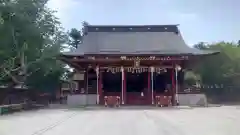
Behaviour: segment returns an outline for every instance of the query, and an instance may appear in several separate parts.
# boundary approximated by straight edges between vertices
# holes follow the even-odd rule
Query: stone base
[[[205,94],[178,94],[179,100],[179,105],[182,106],[207,106],[207,98]]]

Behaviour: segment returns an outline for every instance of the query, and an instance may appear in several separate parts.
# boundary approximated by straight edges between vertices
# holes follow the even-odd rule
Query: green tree
[[[208,47],[208,45],[206,43],[202,42],[199,43],[194,45],[194,49],[195,48],[202,50],[209,48]]]
[[[239,84],[238,80],[236,83],[236,78],[233,77],[236,76],[240,75],[240,48],[235,43],[219,42],[219,43],[208,45],[202,45],[201,49],[214,50],[218,50],[221,52],[220,54],[208,57],[202,60],[200,66],[194,70],[201,75],[201,79],[203,83],[208,84],[220,84],[233,85],[237,85]],[[199,46],[200,45],[196,45],[195,47]]]
[[[58,81],[64,69],[62,64],[56,61],[56,57],[62,49],[62,45],[66,43],[68,37],[63,31],[58,20],[54,15],[54,11],[50,10],[46,5],[49,0],[17,0],[13,1],[7,0],[2,0],[0,3],[0,44],[0,67],[1,65],[0,74],[0,83],[10,85],[8,86],[22,85],[24,84],[32,87],[36,87],[41,84],[41,85],[45,85],[39,80],[46,80],[54,74],[59,77],[56,79],[52,79],[52,81]]]
[[[79,30],[75,28],[72,28],[68,34],[69,36],[69,40],[70,38],[69,44],[68,42],[69,47],[72,47],[76,49],[79,45],[80,44],[82,43],[83,37],[86,33],[87,32],[86,27],[87,25],[88,27],[89,23],[85,21],[83,21],[82,24],[82,28],[83,29]]]
[[[82,36],[81,31],[80,31],[75,28],[71,29],[71,31],[69,33],[70,41],[69,45],[71,46],[69,47],[72,47],[76,49],[81,42],[82,44]]]

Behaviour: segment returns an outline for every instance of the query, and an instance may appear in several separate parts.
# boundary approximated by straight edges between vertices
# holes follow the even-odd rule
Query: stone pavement
[[[132,109],[128,108],[116,109],[105,109],[101,108],[97,109],[49,109],[27,112],[17,113],[5,116],[0,116],[0,135],[67,135],[65,134],[74,135],[126,135],[144,135],[148,134],[153,135],[240,135],[240,109],[235,106],[224,106],[222,107],[196,108],[186,109],[179,108],[177,109],[172,109],[136,108]]]

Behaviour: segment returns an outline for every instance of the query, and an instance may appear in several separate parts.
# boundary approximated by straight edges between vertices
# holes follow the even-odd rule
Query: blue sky
[[[81,28],[81,22],[86,21],[93,25],[95,24],[102,25],[114,25],[143,24],[147,25],[156,24],[180,24],[179,28],[186,42],[190,46],[198,42],[205,42],[230,41],[235,41],[240,40],[240,0],[50,0],[49,7],[57,11],[56,15],[60,18],[63,26],[66,30],[73,28]]]

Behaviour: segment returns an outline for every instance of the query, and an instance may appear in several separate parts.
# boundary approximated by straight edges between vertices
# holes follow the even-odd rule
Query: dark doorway
[[[87,88],[88,86],[86,93],[89,94],[96,94],[97,93],[96,88],[97,90],[97,78],[96,71],[93,69],[89,69],[88,72]]]
[[[120,93],[122,88],[122,85],[121,72],[115,72],[117,73],[109,72],[106,71],[102,73],[102,80],[103,78],[102,82],[103,86],[102,87],[104,91],[105,94],[109,92],[114,93],[112,92],[116,92]]]
[[[169,69],[165,69],[167,70],[162,70],[164,71],[157,73],[158,72],[154,72],[153,81],[153,88],[155,92],[160,94],[163,93],[164,93],[171,90],[172,83],[171,76],[171,70]]]
[[[126,88],[127,92],[143,92],[145,88],[146,89],[147,87],[148,82],[147,84],[148,73],[147,72],[137,73],[133,73],[129,72],[127,73],[126,74]]]
[[[147,72],[137,73],[133,73],[129,72],[127,73],[126,74],[126,92],[127,90],[126,97],[126,102],[127,104],[140,105],[144,105],[149,104],[148,87],[147,88],[148,82],[148,74]]]

